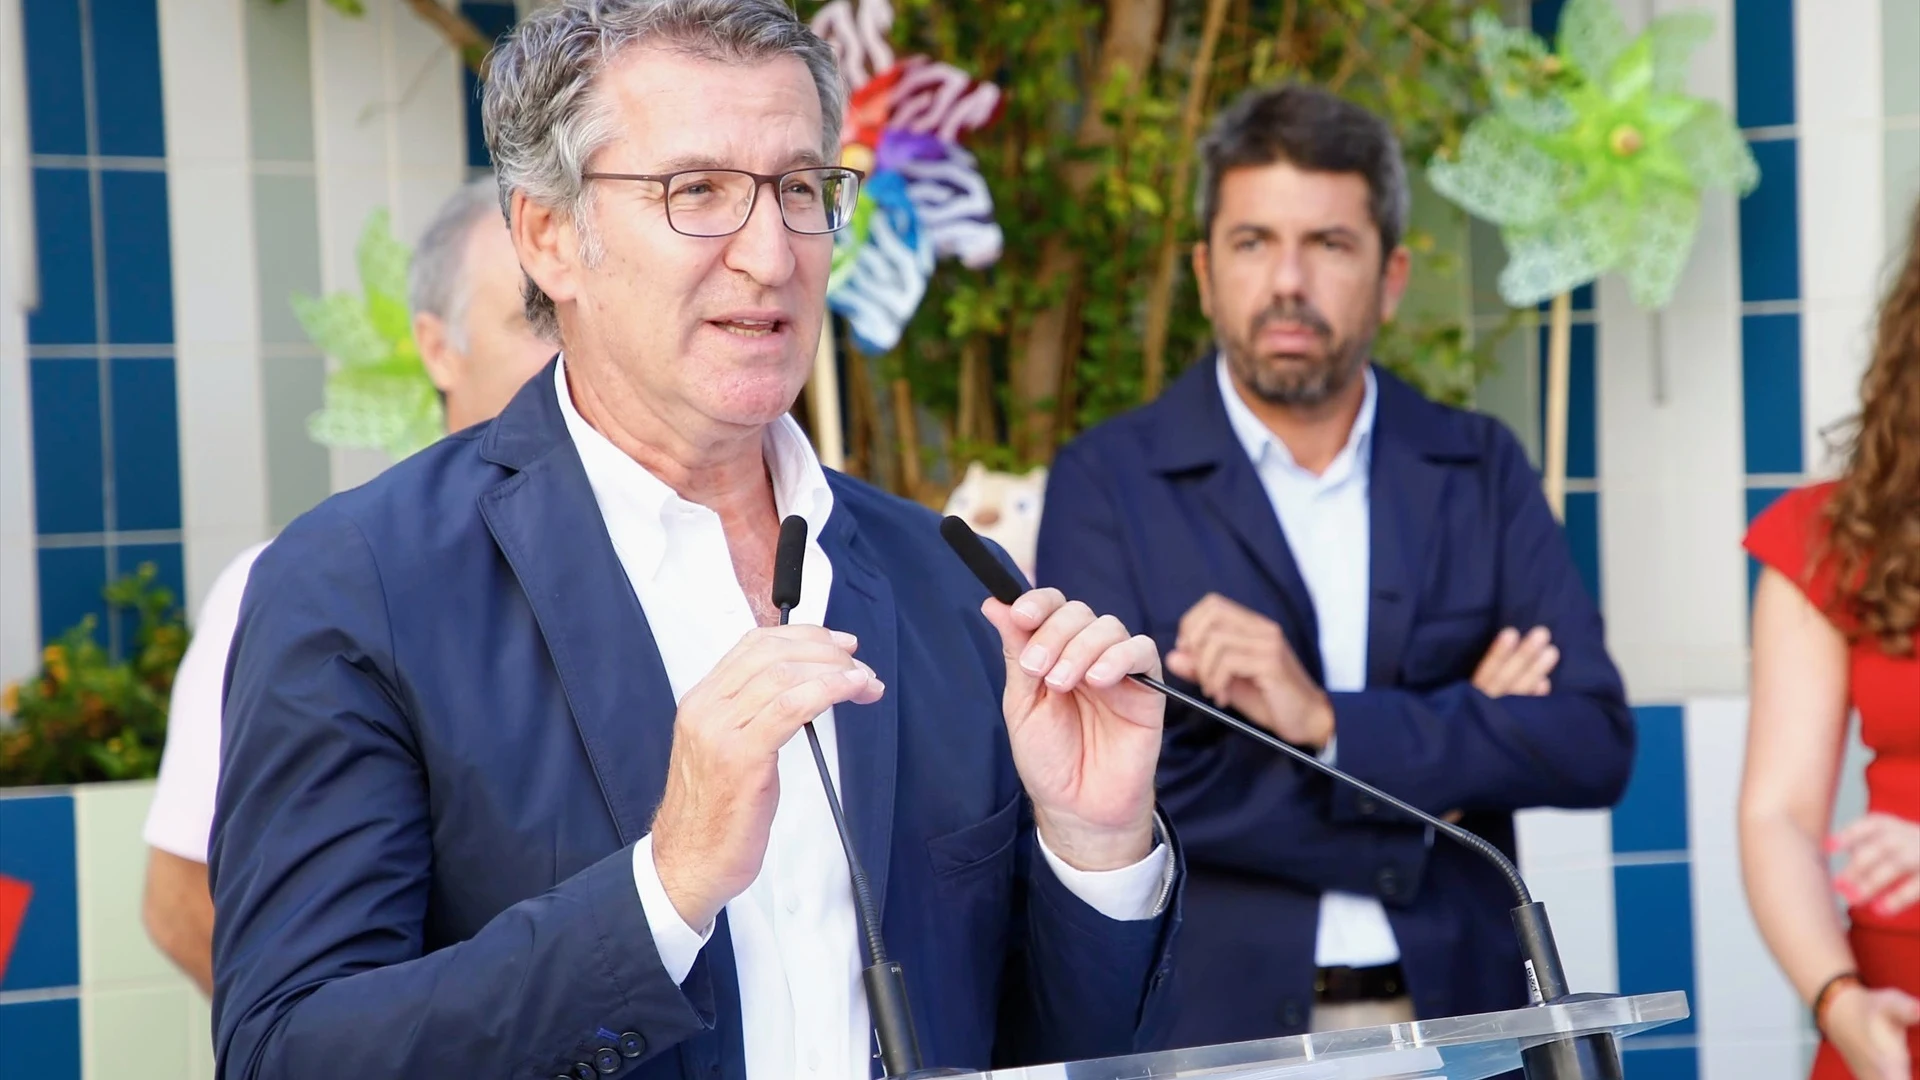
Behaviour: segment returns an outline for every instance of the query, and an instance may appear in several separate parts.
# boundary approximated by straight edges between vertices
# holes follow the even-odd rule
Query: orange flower
[[[12,682],[6,685],[3,691],[0,691],[0,711],[10,716],[16,714],[19,706],[20,683]]]

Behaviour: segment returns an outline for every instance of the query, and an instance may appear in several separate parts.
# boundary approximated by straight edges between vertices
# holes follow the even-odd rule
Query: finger
[[[1549,644],[1536,653],[1532,661],[1526,668],[1518,684],[1526,692],[1530,692],[1535,688],[1544,685],[1547,677],[1557,666],[1560,655],[1558,648]]]
[[[1217,704],[1226,705],[1236,670],[1245,665],[1236,662],[1234,658],[1236,643],[1226,635],[1215,634],[1208,637],[1197,653],[1199,682],[1205,694]]]
[[[1034,629],[1017,658],[1017,665],[1028,676],[1037,679],[1045,678],[1054,668],[1069,644],[1078,634],[1095,623],[1096,617],[1087,604],[1072,600],[1055,607],[1043,623]]]
[[[836,704],[852,701],[871,703],[884,692],[885,686],[866,669],[860,668],[824,673],[785,688],[757,713],[749,730],[763,740],[762,746],[775,752],[802,726]]]
[[[1001,637],[1006,665],[1006,692],[1010,694],[1031,694],[1037,680],[1023,671],[1017,659],[1026,648],[1031,637],[1030,631],[1017,624],[1011,606],[989,596],[983,603],[982,612]]]
[[[1886,854],[1882,848],[1862,849],[1849,863],[1838,879],[1841,890],[1853,903],[1860,904],[1872,901],[1903,876],[1905,869]]]
[[[723,697],[739,697],[761,682],[769,670],[781,664],[819,664],[845,668],[855,663],[852,653],[858,644],[853,635],[809,625],[757,629],[742,638],[722,659],[702,682]]]
[[[1884,815],[1877,813],[1869,813],[1851,823],[1833,834],[1828,843],[1828,851],[1837,852],[1851,848],[1878,834],[1891,824]]]
[[[863,662],[844,656],[837,661],[820,662],[798,661],[785,661],[768,666],[733,695],[740,727],[752,724],[757,716],[781,695],[793,688],[821,678],[863,676],[866,681],[878,681],[877,675]]]
[[[1920,902],[1920,872],[1908,876],[1883,893],[1872,905],[1873,911],[1883,916],[1895,916],[1913,906],[1916,902]]]
[[[1888,988],[1878,992],[1882,1000],[1886,1003],[1887,1011],[1897,1022],[1909,1027],[1920,1025],[1920,999],[1897,988]]]
[[[1472,685],[1493,697],[1490,687],[1498,686],[1496,678],[1517,646],[1520,634],[1514,628],[1508,627],[1500,631],[1478,665],[1471,679]]]
[[[1196,668],[1194,657],[1191,652],[1176,648],[1165,656],[1166,670],[1175,677],[1191,682],[1195,680]]]
[[[1124,626],[1115,616],[1105,615],[1094,619],[1082,627],[1060,647],[1058,657],[1042,677],[1050,688],[1059,693],[1070,692],[1080,685],[1085,674],[1113,648],[1126,643],[1131,638]]]
[[[1013,622],[1030,633],[1039,628],[1059,610],[1069,603],[1063,593],[1055,588],[1032,589],[1019,598],[1012,606]]]
[[[1502,670],[1501,683],[1510,694],[1533,681],[1529,674],[1545,650],[1550,647],[1550,640],[1544,628],[1536,627],[1521,638],[1507,658]]]
[[[1103,689],[1115,686],[1132,674],[1146,674],[1158,679],[1161,675],[1161,660],[1158,649],[1152,639],[1145,635],[1135,635],[1105,649],[1083,676],[1087,684],[1097,689]]]

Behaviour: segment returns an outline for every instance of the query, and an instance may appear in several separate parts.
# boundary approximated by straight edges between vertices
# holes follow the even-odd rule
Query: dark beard
[[[1336,337],[1329,323],[1309,304],[1299,301],[1282,301],[1271,306],[1254,318],[1244,339],[1223,338],[1219,344],[1237,381],[1270,405],[1311,409],[1335,398],[1349,386],[1365,364],[1378,327],[1377,321],[1369,321],[1360,334],[1345,340]],[[1325,359],[1285,367],[1269,366],[1253,355],[1251,345],[1266,323],[1282,320],[1296,322],[1314,331],[1325,345]]]

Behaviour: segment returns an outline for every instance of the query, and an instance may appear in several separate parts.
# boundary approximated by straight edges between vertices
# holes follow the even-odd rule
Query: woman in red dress
[[[1916,208],[1905,267],[1884,305],[1845,473],[1838,480],[1787,493],[1753,523],[1744,545],[1763,565],[1753,609],[1751,711],[1740,811],[1741,848],[1747,897],[1768,947],[1811,1009],[1823,1039],[1813,1070],[1814,1080],[1910,1080],[1920,1059],[1920,652],[1920,292],[1920,212]],[[1831,818],[1844,741],[1851,711],[1860,714],[1862,742],[1875,753],[1866,775],[1870,812],[1833,833]],[[1833,894],[1847,901],[1850,918],[1843,924]]]

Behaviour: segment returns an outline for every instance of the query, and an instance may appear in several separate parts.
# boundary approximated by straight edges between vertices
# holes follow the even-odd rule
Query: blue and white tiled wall
[[[1687,989],[1695,1016],[1636,1041],[1629,1077],[1783,1080],[1805,1076],[1813,1042],[1798,1002],[1760,943],[1740,888],[1734,814],[1745,737],[1748,603],[1754,571],[1738,544],[1750,519],[1786,489],[1830,474],[1837,465],[1822,433],[1852,413],[1869,344],[1874,306],[1920,189],[1920,0],[1617,0],[1631,26],[1669,10],[1707,10],[1717,33],[1695,56],[1690,89],[1732,108],[1762,168],[1761,186],[1747,197],[1709,196],[1690,268],[1672,305],[1656,318],[1636,309],[1613,279],[1576,303],[1566,530],[1577,561],[1597,594],[1642,727],[1636,771],[1625,801],[1611,813],[1533,813],[1522,822],[1523,866],[1551,907],[1577,981],[1586,989]],[[1835,820],[1847,821],[1864,807],[1856,743],[1847,767]],[[1511,423],[1537,441],[1540,419],[1506,407]],[[1537,29],[1553,25],[1560,3],[1529,4]]]

